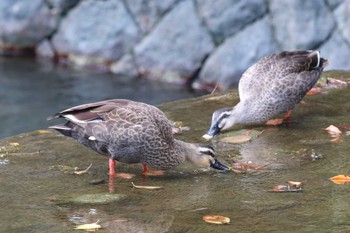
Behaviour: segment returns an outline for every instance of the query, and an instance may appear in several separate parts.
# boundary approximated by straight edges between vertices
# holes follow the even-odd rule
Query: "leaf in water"
[[[277,118],[275,119],[271,119],[266,122],[265,125],[273,126],[277,126],[283,124],[284,119],[282,118]]]
[[[229,224],[230,222],[230,218],[226,217],[227,216],[215,215],[205,215],[204,217],[203,215],[203,220],[206,222],[214,224]]]
[[[336,126],[332,125],[330,125],[330,126],[326,128],[322,128],[322,129],[327,131],[332,137],[337,137],[341,135],[342,133]]]
[[[301,186],[299,187],[294,186],[296,185],[291,185],[287,184],[289,185],[278,185],[274,187],[270,190],[267,191],[272,192],[301,192],[302,190]]]
[[[306,94],[307,95],[312,95],[323,94],[327,93],[327,92],[323,90],[319,87],[314,87],[310,89]]]
[[[79,175],[84,174],[88,172],[92,165],[92,163],[84,170],[78,171],[74,171],[73,174]]]
[[[19,146],[19,143],[15,142],[9,143],[11,146]]]
[[[164,187],[160,186],[145,186],[135,185],[132,181],[131,183],[133,187],[133,188],[144,189],[154,190],[158,189],[162,189]]]
[[[122,218],[116,218],[118,219],[114,219],[113,222],[119,223],[124,222],[128,222],[129,220],[130,219]]]
[[[235,144],[247,142],[256,138],[262,133],[262,131],[254,130],[248,130],[244,129],[244,130],[235,131],[227,133],[222,135],[219,140],[223,142],[232,143],[237,143]]]
[[[135,175],[136,174],[126,173],[115,173],[114,177],[116,177],[124,179],[130,179],[134,177]]]
[[[98,223],[97,225],[98,221],[97,220],[97,222],[89,224],[78,225],[78,226],[73,229],[83,230],[87,230],[94,231],[98,229],[102,228]]]
[[[51,132],[47,130],[38,130],[36,131],[40,134],[48,134]]]
[[[302,182],[294,181],[288,181],[289,184],[297,188],[300,188],[302,184]]]
[[[334,183],[339,184],[346,184],[350,182],[350,177],[346,175],[339,175],[335,176],[329,179]]]

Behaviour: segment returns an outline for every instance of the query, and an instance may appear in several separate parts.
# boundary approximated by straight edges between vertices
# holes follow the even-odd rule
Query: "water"
[[[0,58],[0,138],[2,138],[42,128],[46,128],[49,124],[46,120],[47,116],[72,106],[84,103],[116,98],[124,98],[154,104],[158,104],[173,100],[192,97],[199,94],[189,92],[183,87],[171,84],[167,84],[148,81],[144,79],[119,77],[115,75],[99,73],[90,71],[76,70],[70,68],[44,63],[40,63],[28,58]]]
[[[328,178],[349,172],[350,136],[342,135],[342,143],[332,143],[329,135],[321,129],[331,124],[350,124],[350,88],[331,90],[325,95],[307,96],[292,113],[291,124],[274,127],[257,127],[258,130],[266,130],[256,139],[248,143],[230,145],[213,140],[220,161],[227,163],[233,158],[242,161],[250,160],[255,164],[268,164],[265,170],[250,171],[245,174],[222,174],[215,171],[207,172],[198,170],[187,164],[168,172],[163,177],[142,177],[140,165],[117,166],[117,171],[137,174],[130,180],[116,179],[108,183],[108,173],[107,159],[52,131],[45,133],[35,132],[0,141],[0,148],[4,146],[12,153],[2,153],[2,159],[8,162],[0,164],[0,232],[78,232],[73,228],[78,224],[97,222],[103,227],[102,232],[281,232],[350,232],[349,185],[335,185]],[[222,97],[209,97],[180,101],[161,106],[171,119],[184,122],[192,130],[176,137],[187,141],[202,142],[201,137],[209,125],[211,111],[217,108],[230,105],[238,101],[236,92]],[[103,204],[83,204],[71,201],[71,197],[81,197],[87,195],[110,195],[125,195],[124,199]],[[276,185],[285,184],[289,180],[304,182],[303,191],[299,193],[272,193],[267,191]],[[231,225],[211,225],[203,221],[202,217],[207,214],[220,214],[231,218]],[[90,173],[78,176],[60,170],[58,165],[85,168],[91,163],[93,164]],[[164,186],[161,190],[144,190],[131,188],[131,181],[138,185]],[[88,184],[92,179],[104,179],[106,183],[98,185]],[[321,159],[312,159],[312,154],[321,155]],[[18,142],[19,146],[10,146],[10,142]],[[118,219],[127,219],[127,222],[117,222]],[[340,74],[346,76],[350,81],[350,74]]]

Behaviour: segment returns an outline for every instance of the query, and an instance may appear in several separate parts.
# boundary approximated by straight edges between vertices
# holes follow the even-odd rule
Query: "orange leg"
[[[114,176],[115,174],[115,167],[116,161],[112,159],[109,159],[109,174],[110,176]]]
[[[286,113],[285,116],[285,120],[289,121],[290,119],[290,118],[292,111],[290,108]]]
[[[134,176],[135,176],[134,174],[124,173],[116,173],[115,170],[116,161],[112,159],[109,159],[109,176],[118,177],[126,179],[130,179]]]
[[[160,170],[149,170],[148,166],[147,165],[142,163],[143,169],[142,174],[147,176],[151,176],[164,175],[164,171]]]

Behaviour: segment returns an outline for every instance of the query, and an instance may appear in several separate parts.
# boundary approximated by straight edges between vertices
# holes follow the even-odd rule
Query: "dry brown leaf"
[[[322,128],[322,129],[327,131],[332,137],[336,137],[341,135],[342,133],[336,126],[332,125],[330,125],[330,126],[326,128]]]
[[[306,95],[314,95],[327,93],[319,87],[314,87],[309,90],[311,91],[308,91]]]
[[[245,130],[234,131],[227,133],[221,136],[219,140],[223,142],[229,143],[233,143],[237,144],[247,142],[256,138],[262,133],[262,131],[254,130],[247,130],[243,129]]]
[[[83,174],[88,173],[88,172],[92,165],[92,163],[84,170],[78,171],[74,171],[73,174],[79,175]]]
[[[281,125],[283,123],[284,119],[282,118],[275,118],[277,119],[272,119],[268,120],[265,124],[270,126],[274,126]]]
[[[89,224],[85,224],[79,225],[73,229],[84,230],[94,231],[101,228],[103,228],[98,224],[97,224],[98,222],[97,220],[97,222]]]
[[[346,184],[350,182],[350,177],[346,175],[339,175],[335,176],[329,179],[334,183],[339,184]]]
[[[230,218],[226,217],[227,216],[215,215],[205,215],[204,217],[203,215],[203,220],[206,222],[214,224],[229,224],[230,222]]]
[[[36,131],[40,134],[48,134],[51,132],[47,130],[38,130]]]
[[[271,192],[301,192],[302,190],[301,186],[297,187],[295,185],[291,185],[287,184],[289,185],[278,185],[274,187],[270,190],[267,191]]]
[[[297,188],[300,188],[302,184],[302,182],[294,181],[288,181],[289,184]]]
[[[133,188],[144,189],[154,190],[158,189],[162,189],[164,187],[160,186],[145,186],[135,185],[132,181],[131,183],[133,187]]]
[[[124,222],[128,222],[129,220],[125,218],[116,218],[118,219],[114,219],[113,222],[119,223]]]
[[[135,175],[136,174],[126,173],[115,173],[114,177],[116,177],[126,179],[130,179],[134,177]]]
[[[9,143],[11,146],[19,146],[19,143],[15,142]]]

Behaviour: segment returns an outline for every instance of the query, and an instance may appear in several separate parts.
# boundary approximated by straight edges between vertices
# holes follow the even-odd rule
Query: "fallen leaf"
[[[160,186],[145,186],[135,185],[132,181],[131,183],[133,187],[133,188],[146,189],[152,190],[161,189],[164,187]]]
[[[235,144],[247,142],[256,138],[262,133],[262,131],[254,130],[245,130],[245,129],[243,130],[235,131],[227,133],[222,135],[219,140],[223,142],[231,143],[235,143]]]
[[[78,171],[74,171],[73,174],[79,175],[87,173],[90,168],[91,168],[92,164],[92,163],[84,170]]]
[[[335,176],[329,179],[334,183],[339,184],[346,184],[350,182],[350,177],[346,175],[339,175]]]
[[[9,143],[11,146],[19,146],[19,143],[15,142]]]
[[[97,222],[89,224],[78,225],[78,226],[73,229],[84,230],[96,230],[102,228],[101,226],[97,224],[98,222],[97,220]]]
[[[38,130],[36,131],[40,134],[48,134],[51,132],[47,130]]]
[[[271,119],[266,122],[265,125],[274,126],[281,125],[283,123],[284,119],[282,118],[277,118],[275,119]]]
[[[278,185],[274,187],[270,190],[267,191],[272,192],[301,192],[302,190],[302,188],[300,187],[295,187],[293,184],[292,186],[288,184],[289,185]]]
[[[336,137],[341,135],[342,133],[336,126],[332,125],[330,125],[330,126],[326,128],[322,128],[322,129],[327,131],[332,137]]]
[[[230,222],[230,218],[224,216],[218,215],[205,215],[204,217],[203,215],[203,220],[206,222],[214,224],[229,224]]]
[[[130,179],[134,177],[135,175],[136,174],[126,173],[115,173],[114,177],[116,177],[126,179]]]
[[[295,181],[288,181],[289,184],[297,188],[300,188],[302,184],[301,182]]]
[[[113,222],[119,223],[124,222],[128,222],[129,220],[125,218],[116,218],[118,219],[114,219]]]
[[[319,87],[314,87],[310,89],[306,94],[307,95],[314,95],[327,93],[327,92],[323,90]]]

